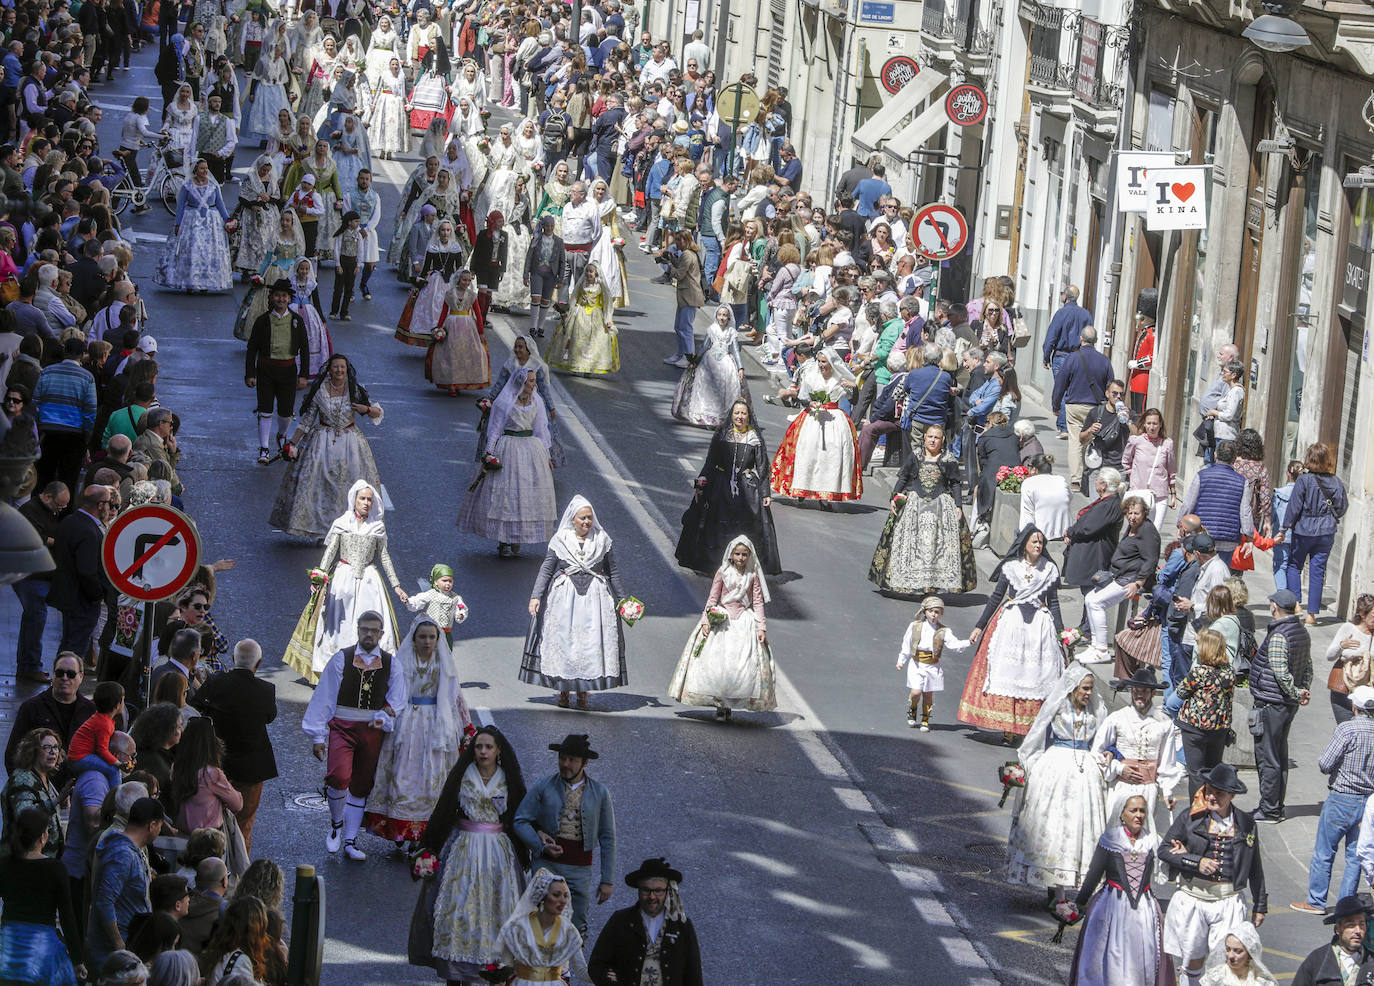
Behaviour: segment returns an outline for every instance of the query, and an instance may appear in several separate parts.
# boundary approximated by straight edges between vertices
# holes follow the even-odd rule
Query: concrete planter
[[[989,549],[999,556],[1005,555],[1010,549],[1019,528],[1020,493],[1008,493],[998,490],[994,500],[987,545]]]
[[[1225,749],[1223,761],[1239,768],[1255,768],[1254,746],[1254,738],[1248,730],[1248,716],[1253,707],[1253,699],[1249,688],[1236,688],[1233,692],[1232,728],[1236,737],[1235,743]]]

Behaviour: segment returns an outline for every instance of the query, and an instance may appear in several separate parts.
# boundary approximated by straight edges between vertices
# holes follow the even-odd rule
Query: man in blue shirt
[[[656,250],[661,230],[658,220],[662,194],[662,187],[672,171],[671,145],[665,144],[660,149],[660,156],[650,167],[645,185],[645,193],[649,208],[649,232],[647,242],[640,248],[646,253],[652,253]]]
[[[122,831],[107,833],[97,845],[92,869],[91,902],[86,941],[89,960],[94,968],[100,968],[111,953],[125,948],[130,922],[135,914],[150,912],[148,863],[143,853],[160,834],[165,815],[160,802],[149,796],[134,802],[128,813],[128,822]]]
[[[1057,380],[1066,355],[1078,350],[1082,328],[1092,324],[1092,315],[1078,304],[1079,290],[1077,286],[1069,285],[1061,294],[1061,307],[1052,318],[1042,346],[1042,362],[1044,367],[1052,369],[1053,377]],[[1065,437],[1066,425],[1065,413],[1061,410],[1057,419],[1057,427],[1061,438]]]
[[[879,162],[873,168],[873,175],[860,181],[856,186],[854,192],[856,210],[863,219],[870,220],[878,214],[877,204],[880,199],[892,193],[892,189],[885,179],[885,167]]]
[[[1095,349],[1097,334],[1093,325],[1082,327],[1080,348],[1065,361],[1060,372],[1056,377],[1052,395],[1052,408],[1056,413],[1067,406],[1067,423],[1071,435],[1078,436],[1084,429],[1084,424],[1089,413],[1105,399],[1106,389],[1113,376],[1113,370],[1110,360]],[[1084,446],[1080,441],[1069,440],[1070,487],[1079,487],[1084,467]]]
[[[781,166],[776,175],[775,179],[793,193],[799,191],[803,168],[790,141],[784,141],[779,150]]]

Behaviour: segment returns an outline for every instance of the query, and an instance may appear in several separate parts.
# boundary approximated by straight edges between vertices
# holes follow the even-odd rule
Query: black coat
[[[978,491],[978,510],[981,515],[990,511],[994,500],[997,480],[996,475],[1001,466],[1019,467],[1021,463],[1019,440],[1009,424],[988,427],[977,439],[976,452],[979,472]]]
[[[612,913],[599,935],[587,964],[592,982],[598,986],[640,986],[640,976],[648,945],[647,936],[638,904]],[[689,918],[679,922],[665,919],[661,934],[660,962],[663,986],[702,986],[703,980],[697,936]]]
[[[1110,568],[1117,582],[1123,584],[1133,581],[1141,581],[1143,589],[1147,591],[1152,588],[1160,556],[1161,541],[1160,536],[1152,521],[1146,519],[1133,535],[1127,533],[1119,542],[1111,559]]]
[[[258,374],[258,360],[269,358],[271,339],[271,314],[270,310],[255,320],[250,332],[245,357],[245,378],[255,378]],[[310,348],[304,321],[298,313],[290,312],[292,328],[291,354],[299,361],[298,378],[310,378],[308,363]]]
[[[1207,835],[1210,815],[1206,811],[1193,818],[1187,810],[1180,813],[1161,840],[1158,857],[1166,866],[1178,871],[1185,877],[1199,876],[1198,864],[1210,845]],[[1235,871],[1233,883],[1238,890],[1248,888],[1256,913],[1267,913],[1267,895],[1257,829],[1252,815],[1233,807],[1236,838],[1233,844]],[[1175,840],[1185,846],[1182,853],[1175,852],[1170,847]]]
[[[505,231],[494,233],[490,230],[485,229],[477,234],[470,260],[470,268],[478,285],[495,290],[503,277],[507,265],[510,237]]]
[[[81,611],[99,603],[105,597],[105,584],[101,559],[102,530],[98,522],[88,514],[78,510],[62,520],[58,526],[56,540],[51,552],[56,564],[47,605],[64,613]]]
[[[1090,587],[1094,573],[1108,569],[1119,538],[1122,517],[1121,498],[1113,495],[1095,501],[1083,510],[1076,521],[1066,530],[1066,537],[1072,538],[1065,560],[1063,581],[1067,586]]]
[[[51,729],[58,734],[65,750],[78,728],[96,711],[94,704],[90,699],[78,694],[73,705],[66,707],[72,710],[71,717],[63,729],[62,705],[56,701],[50,687],[25,700],[17,711],[6,746],[4,758],[6,770],[12,771],[15,753],[20,742],[26,734],[34,729],[43,728]]]
[[[94,311],[96,304],[109,286],[108,280],[101,272],[95,259],[84,256],[77,259],[71,266],[72,279],[71,294],[79,303],[89,311]]]
[[[1309,954],[1299,967],[1293,979],[1293,986],[1342,986],[1343,982],[1339,963],[1333,951],[1334,937],[1332,942],[1325,943]],[[1374,955],[1367,946],[1361,951],[1358,974],[1356,980],[1357,986],[1369,986],[1374,983]]]
[[[277,716],[275,686],[243,667],[211,675],[198,691],[192,705],[214,721],[215,731],[225,745],[223,769],[231,782],[247,785],[258,783],[278,777],[278,771],[267,727]]]

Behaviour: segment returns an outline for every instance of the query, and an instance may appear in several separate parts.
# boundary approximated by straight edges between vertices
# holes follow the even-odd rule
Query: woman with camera
[[[689,365],[688,357],[695,356],[694,319],[698,309],[706,303],[701,284],[702,268],[694,236],[689,230],[672,232],[669,246],[654,259],[666,267],[665,277],[675,285],[676,307],[674,326],[677,341],[676,354],[664,359],[664,363],[684,369]]]

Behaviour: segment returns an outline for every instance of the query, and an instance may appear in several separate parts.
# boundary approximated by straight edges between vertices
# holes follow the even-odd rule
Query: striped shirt
[[[1337,793],[1368,798],[1374,791],[1374,718],[1357,711],[1354,718],[1338,725],[1318,762],[1319,768],[1323,773],[1332,775],[1331,790]]]
[[[90,432],[93,428],[97,411],[97,402],[94,380],[90,372],[75,361],[69,359],[42,369],[32,400],[37,408],[37,421],[40,431]]]

